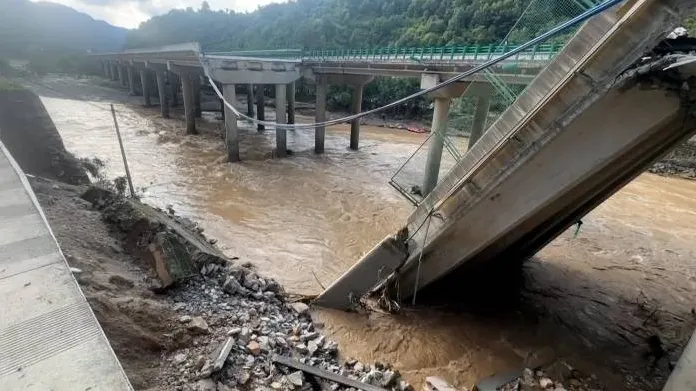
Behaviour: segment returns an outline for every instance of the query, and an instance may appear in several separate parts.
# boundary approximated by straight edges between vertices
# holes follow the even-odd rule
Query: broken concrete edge
[[[127,250],[148,263],[148,267],[156,273],[162,289],[168,287],[177,282],[198,274],[201,269],[210,264],[225,266],[231,262],[201,234],[195,225],[187,220],[156,209],[137,200],[124,198],[115,192],[99,185],[90,185],[81,197],[102,213],[102,218],[125,234],[124,240]]]
[[[408,234],[401,231],[393,236],[388,236],[334,282],[315,300],[314,304],[325,307],[344,310],[352,309],[358,303],[360,299],[371,291],[399,268],[408,257],[408,250],[403,236]]]

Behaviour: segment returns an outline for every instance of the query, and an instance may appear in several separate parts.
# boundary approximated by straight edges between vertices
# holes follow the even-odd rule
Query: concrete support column
[[[118,72],[117,65],[115,64],[111,64],[111,75],[112,81],[118,81]]]
[[[127,82],[124,70],[124,67],[119,64],[117,67],[118,80],[120,81],[120,85],[123,87],[126,87],[126,84]]]
[[[193,84],[193,90],[195,106],[195,114],[196,118],[202,118],[201,97],[201,84],[200,77],[196,76],[192,78]]]
[[[136,88],[135,73],[135,69],[131,66],[127,66],[127,74],[130,93],[131,96],[137,96],[138,94]]]
[[[237,121],[237,117],[231,109],[224,105],[224,112],[226,135],[226,143],[229,162],[237,162],[240,160],[239,149],[239,139]],[[226,101],[233,105],[236,100],[235,85],[231,84],[223,84],[222,89],[223,95]]]
[[[325,78],[322,80],[318,80],[316,87],[316,111],[315,122],[319,123],[326,121],[326,105],[328,85]],[[324,153],[325,137],[325,126],[320,126],[315,128],[315,153],[319,154]]]
[[[434,189],[437,184],[440,168],[443,148],[447,129],[447,125],[450,103],[450,99],[446,98],[434,98],[434,112],[431,130],[432,134],[429,141],[429,147],[425,170],[425,176],[423,184],[422,193],[424,198]]]
[[[292,82],[287,85],[286,95],[287,105],[287,124],[295,124],[295,97],[296,83]]]
[[[180,78],[173,72],[168,72],[168,79],[170,87],[171,95],[171,107],[175,107],[178,106],[178,95],[181,84]]]
[[[362,107],[363,89],[363,85],[354,85],[352,96],[352,113],[355,114],[361,112]],[[359,150],[359,143],[360,121],[359,119],[355,119],[351,121],[350,145],[350,149],[355,150]]]
[[[144,70],[140,70],[140,75],[142,90],[144,101],[144,105],[147,107],[151,106],[151,100],[150,96],[151,94],[150,87],[151,85],[149,79],[149,71],[142,69]]]
[[[110,78],[110,66],[108,61],[102,61],[102,63],[104,74],[107,79]]]
[[[265,85],[257,85],[256,90],[256,99],[257,119],[260,121],[265,121],[265,100],[264,95]],[[261,124],[257,124],[257,131],[265,131],[265,126]]]
[[[478,96],[478,98],[475,113],[473,121],[469,140],[468,149],[471,149],[482,135],[486,128],[486,124],[491,101],[491,95]]]
[[[193,85],[191,75],[187,74],[181,74],[180,77],[182,85],[182,92],[184,104],[185,113],[186,129],[186,134],[195,134],[197,133],[195,121],[195,107]]]
[[[167,96],[166,84],[165,75],[165,71],[161,70],[156,70],[156,79],[159,97],[161,112],[163,118],[169,118],[169,108]]]
[[[247,87],[247,114],[248,116],[253,118],[255,114],[254,113],[254,88],[253,84],[247,84],[246,89]]]
[[[286,93],[287,86],[284,84],[277,84],[275,87],[276,91],[275,104],[276,114],[276,118],[275,122],[279,124],[285,124],[286,122]],[[276,127],[276,152],[278,157],[285,157],[287,153],[286,129]]]

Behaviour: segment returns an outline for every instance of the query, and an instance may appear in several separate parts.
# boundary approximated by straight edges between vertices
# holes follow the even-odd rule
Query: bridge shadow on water
[[[609,382],[608,389],[618,389],[620,383],[628,389],[660,390],[696,324],[696,317],[670,311],[668,304],[652,301],[642,294],[631,296],[625,288],[605,279],[599,279],[591,273],[568,267],[552,257],[543,254],[522,264],[514,261],[492,267],[457,271],[421,291],[417,296],[418,308],[438,308],[447,313],[464,314],[469,322],[507,331],[520,338],[535,341],[553,349],[553,354],[529,355],[523,364],[530,366],[538,365],[555,357],[567,358]]]

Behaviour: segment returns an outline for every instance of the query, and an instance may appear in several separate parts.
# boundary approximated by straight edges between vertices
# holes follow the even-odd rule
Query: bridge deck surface
[[[80,289],[52,233],[26,178],[3,145],[0,142],[0,303],[0,390],[133,390],[91,309]]]

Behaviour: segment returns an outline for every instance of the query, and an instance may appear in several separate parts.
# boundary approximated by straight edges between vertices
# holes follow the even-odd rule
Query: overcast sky
[[[129,28],[136,28],[142,22],[155,15],[167,13],[170,9],[192,7],[198,10],[203,0],[46,0],[48,1],[69,6],[81,12],[87,13],[95,19],[104,20],[114,25]],[[207,0],[213,10],[224,9],[231,9],[237,11],[251,11],[262,5],[274,2],[280,2],[285,0]],[[31,0],[35,2],[44,0]]]

